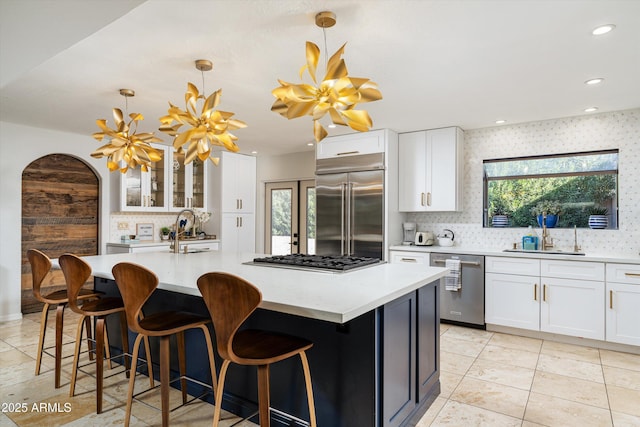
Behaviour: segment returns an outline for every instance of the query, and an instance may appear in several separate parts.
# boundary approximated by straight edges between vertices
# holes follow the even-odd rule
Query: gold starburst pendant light
[[[182,152],[186,144],[185,164],[192,162],[196,157],[203,161],[209,158],[214,164],[218,165],[219,159],[211,155],[213,146],[220,146],[232,152],[238,152],[239,148],[235,142],[238,138],[228,131],[247,127],[244,122],[231,118],[235,113],[215,110],[221,99],[222,89],[217,90],[207,98],[204,93],[204,71],[210,71],[213,67],[212,62],[202,59],[195,61],[196,68],[201,71],[203,82],[203,93],[201,94],[193,83],[189,82],[185,96],[186,109],[183,110],[170,103],[168,114],[160,119],[162,126],[158,129],[174,137],[173,146],[176,151]],[[197,113],[197,104],[199,99],[203,99],[201,112]],[[186,129],[181,129],[184,124]]]
[[[136,133],[138,122],[144,120],[143,114],[137,113],[128,114],[130,121],[126,124],[122,111],[114,107],[113,113],[116,129],[108,128],[106,119],[96,119],[97,126],[103,131],[94,133],[93,137],[100,142],[106,137],[110,142],[95,151],[90,155],[95,158],[107,157],[107,168],[112,172],[119,169],[121,173],[126,173],[129,168],[134,169],[140,165],[142,171],[148,171],[154,162],[161,160],[163,151],[153,148],[149,143],[154,142],[162,142],[152,133]],[[126,112],[128,113],[128,98],[136,95],[132,89],[120,89],[120,94],[125,97]]]
[[[316,77],[316,72],[320,54],[320,50],[316,44],[306,41],[306,55],[307,63],[300,70],[301,80],[306,69],[315,85],[305,84],[293,84],[278,79],[281,86],[274,89],[271,93],[277,98],[270,109],[289,119],[297,118],[306,115],[312,116],[314,124],[314,136],[317,143],[328,135],[320,121],[328,112],[333,124],[347,126],[357,131],[367,132],[372,126],[372,120],[367,111],[355,109],[357,104],[381,100],[382,96],[375,83],[366,78],[349,77],[345,62],[342,57],[346,43],[331,56],[326,65],[326,71],[324,79],[318,84]],[[316,25],[322,28],[325,39],[325,58],[327,55],[325,28],[332,27],[336,21],[334,12],[321,12],[316,15]]]

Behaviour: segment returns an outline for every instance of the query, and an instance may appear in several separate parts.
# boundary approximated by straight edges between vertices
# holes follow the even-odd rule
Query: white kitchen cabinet
[[[148,172],[142,172],[140,167],[129,169],[125,174],[121,174],[120,179],[120,209],[123,211],[141,211],[152,212],[167,211],[169,205],[168,194],[170,175],[168,174],[169,154],[169,147],[162,145],[152,144],[153,147],[162,151],[162,159],[157,162],[152,162],[152,166]]]
[[[221,212],[251,213],[255,212],[256,196],[256,159],[252,156],[241,155],[228,152],[222,152],[220,163],[218,167],[221,174],[219,184],[221,192]]]
[[[606,341],[632,345],[640,346],[640,265],[628,264],[613,264],[606,265]]]
[[[406,133],[399,134],[399,210],[407,212],[452,211],[462,210],[463,157],[464,135],[462,129],[455,127],[446,128]]]
[[[170,164],[172,169],[170,191],[170,211],[178,211],[185,208],[191,208],[204,209],[207,205],[207,170],[209,166],[208,161],[203,162],[197,158],[188,164],[184,165],[185,153],[176,153],[172,151],[172,155]]]
[[[539,331],[540,325],[540,288],[539,284],[540,260],[532,259],[500,257],[485,257],[485,323]]]
[[[348,157],[350,156],[385,152],[385,134],[384,130],[377,130],[368,132],[358,133],[332,137],[328,137],[316,145],[316,158],[320,159],[338,157]]]
[[[392,250],[390,253],[390,263],[407,263],[424,265],[429,266],[430,260],[430,254],[426,252],[410,251],[401,251]]]
[[[600,340],[604,340],[605,336],[604,289],[604,282],[561,278],[542,277],[542,300],[540,308],[540,331]]]
[[[255,252],[255,214],[246,214],[222,213],[221,234],[222,248],[224,251],[247,252]]]
[[[597,262],[580,262],[557,260],[546,260],[542,259],[541,266],[542,297],[540,315],[540,331],[593,339],[604,340],[605,336],[604,287],[604,264]]]
[[[213,188],[213,202],[212,225],[214,230],[219,230],[217,233],[220,240],[222,249],[226,251],[244,251],[255,252],[255,216],[256,194],[256,157],[227,152],[216,153],[221,159],[219,165],[211,170],[212,178],[210,182]]]

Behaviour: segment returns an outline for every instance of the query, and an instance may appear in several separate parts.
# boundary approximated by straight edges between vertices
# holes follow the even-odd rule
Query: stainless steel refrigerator
[[[385,222],[384,175],[384,153],[370,154],[317,160],[316,165],[316,255],[342,255],[363,256],[384,259],[384,226]]]

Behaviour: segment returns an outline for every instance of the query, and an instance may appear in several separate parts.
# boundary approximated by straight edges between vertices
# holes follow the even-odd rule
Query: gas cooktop
[[[254,258],[253,262],[247,264],[287,268],[317,270],[335,272],[343,272],[379,264],[383,261],[377,258],[352,256],[323,255],[288,254],[290,255],[281,255],[259,258]]]

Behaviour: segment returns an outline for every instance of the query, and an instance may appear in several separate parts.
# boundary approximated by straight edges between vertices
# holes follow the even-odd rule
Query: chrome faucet
[[[546,226],[546,220],[547,216],[546,212],[543,212],[542,217],[542,234],[541,251],[545,251],[554,247],[553,239],[550,235]]]
[[[180,232],[180,228],[179,224],[181,215],[184,213],[191,213],[194,220],[193,229],[197,229],[196,224],[198,220],[198,217],[192,209],[183,209],[177,214],[175,226],[174,237],[173,247],[172,247],[174,254],[178,254],[180,250],[179,239]]]

